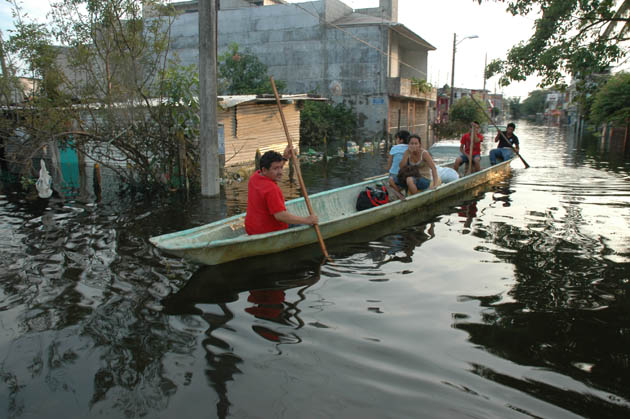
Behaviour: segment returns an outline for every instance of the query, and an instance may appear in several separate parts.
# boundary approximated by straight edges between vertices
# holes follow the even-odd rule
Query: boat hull
[[[150,238],[151,243],[164,252],[206,265],[217,265],[236,260],[281,252],[312,244],[318,241],[315,231],[311,226],[300,226],[270,233],[249,236],[244,231],[244,213],[226,219],[191,229]],[[312,195],[310,197],[313,209],[320,219],[319,227],[324,239],[330,238],[354,231],[404,214],[419,208],[431,205],[447,197],[504,176],[510,171],[510,161],[506,161],[432,190],[427,190],[421,193],[377,207],[358,212],[354,207],[358,193],[368,186],[387,182],[387,176]],[[287,201],[287,210],[298,215],[306,216],[308,212],[303,198]]]

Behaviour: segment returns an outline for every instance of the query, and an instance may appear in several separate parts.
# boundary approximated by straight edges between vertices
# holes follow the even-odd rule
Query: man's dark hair
[[[473,123],[477,124],[479,127],[481,125],[478,121],[474,120]]]
[[[507,124],[507,127],[513,127],[511,128],[515,129],[515,124],[512,122],[511,122]]]
[[[271,150],[266,152],[265,152],[260,159],[260,166],[261,170],[264,168],[268,170],[270,169],[272,163],[275,162],[280,162],[284,160],[285,160],[281,154],[275,151]]]
[[[410,134],[408,131],[404,130],[399,130],[395,135],[396,138],[401,138],[405,144],[408,144],[410,136]]]

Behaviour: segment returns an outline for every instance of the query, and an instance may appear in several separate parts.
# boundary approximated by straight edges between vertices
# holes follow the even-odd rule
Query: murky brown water
[[[526,170],[515,160],[511,177],[451,199],[437,207],[328,242],[334,264],[319,266],[316,247],[307,251],[205,269],[158,253],[147,241],[151,236],[209,222],[245,210],[246,184],[234,184],[218,199],[202,199],[187,203],[111,196],[98,203],[27,202],[9,192],[0,196],[0,415],[13,418],[250,417],[367,417],[371,418],[540,417],[627,417],[630,413],[630,160],[617,150],[592,139],[579,142],[562,130],[520,123],[517,128],[524,156],[532,167]],[[310,193],[336,187],[382,172],[383,156],[370,154],[302,167]],[[298,196],[297,185],[285,182],[286,197]]]

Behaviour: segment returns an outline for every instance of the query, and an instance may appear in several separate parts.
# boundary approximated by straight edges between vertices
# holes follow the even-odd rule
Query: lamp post
[[[451,88],[449,104],[449,109],[453,105],[454,97],[454,78],[455,62],[456,46],[463,41],[467,39],[478,38],[478,35],[473,35],[467,36],[458,41],[457,39],[456,33],[454,33],[453,42],[452,64],[451,79]]]

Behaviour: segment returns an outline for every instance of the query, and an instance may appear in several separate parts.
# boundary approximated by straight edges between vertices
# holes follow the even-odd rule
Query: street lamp
[[[454,78],[455,60],[456,46],[460,43],[467,39],[478,38],[478,35],[473,35],[467,36],[458,41],[457,40],[456,32],[454,33],[453,44],[452,67],[451,76],[451,88],[449,104],[449,109],[453,105],[454,97]]]

